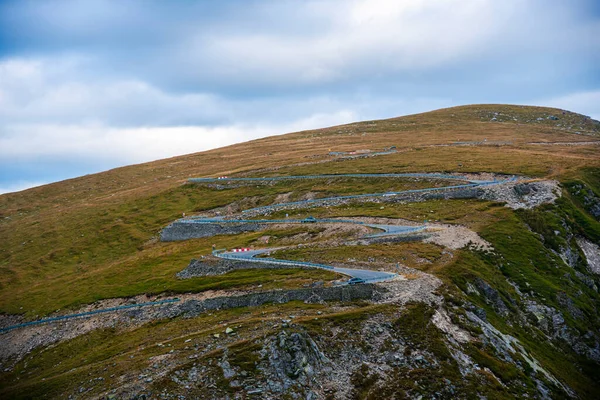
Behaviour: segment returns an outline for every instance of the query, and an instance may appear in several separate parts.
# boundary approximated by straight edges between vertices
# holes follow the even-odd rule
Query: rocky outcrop
[[[260,363],[258,367],[262,374],[270,378],[265,382],[269,391],[273,393],[285,393],[293,386],[298,385],[310,387],[316,373],[330,362],[311,337],[304,332],[291,332],[281,331],[278,335],[267,338],[260,353],[264,362]]]
[[[486,303],[490,304],[499,315],[506,317],[510,312],[508,308],[502,299],[499,293],[486,282],[478,277],[474,282],[474,284],[478,291],[482,294],[485,299]]]
[[[487,186],[481,188],[481,193],[478,197],[482,199],[488,200],[505,202],[508,207],[515,209],[530,209],[545,204],[553,203],[561,194],[560,188],[558,182],[554,181],[535,181],[533,182],[524,182],[518,183]]]
[[[595,194],[590,188],[583,184],[577,183],[570,187],[571,193],[578,197],[582,202],[588,212],[595,218],[600,221],[600,197]]]
[[[583,252],[585,256],[587,261],[587,265],[590,272],[600,275],[600,246],[597,245],[583,238],[578,238],[577,243]]]

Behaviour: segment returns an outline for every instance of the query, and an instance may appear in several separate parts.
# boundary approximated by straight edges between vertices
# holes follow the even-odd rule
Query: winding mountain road
[[[351,224],[360,225],[382,230],[383,232],[365,236],[365,238],[372,237],[376,237],[394,235],[417,232],[426,229],[425,225],[418,226],[379,224],[372,224],[354,220],[340,219],[320,219],[316,218],[298,219],[225,219],[223,217],[211,218],[206,218],[190,217],[178,220],[177,222],[195,224],[217,224],[221,225],[226,224],[248,224],[246,223],[263,224]]]
[[[367,173],[363,174],[355,173],[353,174],[328,174],[306,175],[293,175],[283,176],[261,177],[226,177],[226,176],[214,178],[190,178],[187,182],[194,183],[229,182],[246,182],[269,181],[296,180],[321,179],[348,178],[413,178],[436,179],[454,180],[470,182],[479,182],[471,180],[464,176],[458,175],[434,173]]]
[[[391,280],[399,275],[393,273],[371,270],[334,267],[329,265],[306,262],[298,261],[269,258],[255,258],[256,256],[281,249],[282,248],[266,248],[262,249],[253,250],[242,252],[230,252],[219,250],[214,251],[213,255],[220,258],[233,260],[282,265],[286,265],[298,267],[310,267],[323,269],[338,273],[355,278],[361,279],[365,283],[371,283]]]
[[[320,202],[366,198],[389,197],[407,194],[470,188],[502,184],[517,180],[515,176],[501,180],[481,180],[459,175],[428,173],[392,173],[390,174],[338,174],[262,177],[234,178],[225,177],[213,178],[192,178],[187,181],[194,183],[272,181],[292,180],[345,178],[407,178],[440,179],[467,182],[463,184],[440,187],[407,190],[403,191],[343,196],[313,199],[262,206],[242,211],[242,215],[252,212],[266,212],[296,206],[309,205]],[[325,269],[358,279],[362,282],[378,282],[390,280],[399,276],[394,273],[362,269],[340,268],[328,265],[298,261],[269,258],[256,258],[256,256],[278,250],[274,248],[267,248],[242,252],[234,252],[223,250],[213,250],[213,255],[219,258],[251,262],[306,267],[311,267]],[[178,222],[208,224],[229,224],[252,223],[262,224],[315,223],[345,223],[358,224],[382,230],[385,232],[365,236],[371,237],[395,235],[424,230],[425,226],[410,226],[371,224],[353,220],[331,219],[319,219],[311,218],[302,220],[296,219],[273,220],[263,219],[257,220],[247,219],[201,218],[192,218],[180,219]]]

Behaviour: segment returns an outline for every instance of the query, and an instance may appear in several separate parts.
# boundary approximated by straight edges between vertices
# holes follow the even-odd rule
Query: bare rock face
[[[535,192],[535,188],[528,184],[522,183],[515,185],[513,189],[517,195],[522,196],[530,195],[534,190]]]
[[[499,293],[486,282],[478,277],[474,282],[477,289],[482,293],[485,298],[487,303],[492,305],[492,306],[497,313],[504,316],[508,315],[510,311],[502,299]]]
[[[577,243],[583,252],[586,258],[587,262],[588,268],[592,273],[596,274],[600,274],[600,246],[597,245],[583,238],[578,238]]]
[[[311,337],[303,332],[291,332],[281,331],[278,335],[269,337],[264,345],[261,355],[265,362],[258,367],[270,379],[266,382],[271,392],[277,393],[286,392],[293,386],[301,386],[306,387],[311,386],[316,371],[320,371],[329,361],[321,351]]]
[[[530,209],[545,204],[553,203],[559,197],[561,193],[559,185],[557,181],[536,181],[532,182],[509,183],[484,187],[480,189],[482,193],[479,197],[488,200],[506,202],[507,206],[513,209]]]
[[[600,198],[589,188],[582,184],[575,184],[571,189],[572,193],[579,197],[582,201],[587,211],[595,218],[600,221]]]

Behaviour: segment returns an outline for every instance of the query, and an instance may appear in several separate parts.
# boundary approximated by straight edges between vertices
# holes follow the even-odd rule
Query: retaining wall
[[[292,267],[288,265],[283,265],[263,263],[258,264],[257,262],[226,260],[227,259],[207,260],[202,260],[192,259],[188,267],[176,274],[179,279],[187,279],[195,277],[210,276],[221,275],[234,270],[259,268],[264,269],[279,269],[300,268],[304,268],[308,269],[310,267]]]
[[[448,192],[426,193],[421,196],[422,200],[445,199],[459,199],[478,198],[482,196],[484,192],[481,188],[474,187],[476,188],[468,188],[456,190],[446,191]]]
[[[391,196],[385,196],[345,199],[331,199],[320,201],[316,200],[298,204],[285,204],[250,210],[244,212],[247,217],[269,214],[279,209],[300,209],[323,206],[338,206],[352,201],[369,202],[414,202],[438,199],[455,199],[482,198],[484,191],[478,187],[452,189],[444,191],[408,193]],[[217,235],[230,235],[263,230],[267,228],[266,224],[245,222],[237,224],[231,223],[195,223],[175,221],[162,230],[160,234],[160,240],[166,242],[187,240],[196,238],[211,237]]]
[[[175,241],[181,241],[196,238],[211,237],[216,235],[239,234],[244,232],[257,231],[266,229],[266,225],[262,224],[247,223],[237,224],[202,224],[179,222],[176,221],[169,225],[160,232],[160,240],[164,242]]]
[[[242,307],[257,306],[269,303],[282,304],[291,301],[301,301],[307,303],[320,303],[328,301],[349,301],[361,299],[367,300],[371,299],[378,300],[388,291],[384,288],[369,284],[361,284],[352,286],[318,287],[313,288],[281,290],[254,293],[238,296],[226,296],[201,300],[188,300],[182,303],[178,298],[135,304],[130,304],[75,314],[65,315],[8,326],[3,326],[0,330],[0,334],[6,334],[13,330],[24,329],[34,326],[48,324],[61,324],[53,327],[51,331],[54,339],[47,343],[55,342],[57,332],[61,329],[71,330],[76,329],[80,319],[93,317],[115,313],[121,313],[128,319],[147,321],[181,316],[188,317],[194,317],[206,311]],[[37,338],[33,349],[40,344]],[[4,355],[0,348],[0,358]]]
[[[269,303],[281,304],[293,301],[301,301],[307,303],[318,303],[330,301],[349,301],[361,299],[380,299],[386,291],[385,289],[371,284],[359,284],[361,285],[327,287],[274,291],[250,294],[232,297],[221,297],[203,300],[189,300],[182,304],[176,306],[178,310],[177,314],[181,314],[187,317],[192,317],[209,310],[227,309],[232,308],[257,306]]]
[[[316,199],[304,202],[285,203],[251,209],[242,211],[247,218],[263,215],[267,215],[273,212],[281,210],[286,210],[305,209],[313,207],[331,207],[338,206],[352,202],[369,202],[384,203],[407,202],[416,202],[433,199],[452,199],[479,198],[483,196],[483,190],[479,187],[456,188],[451,188],[429,192],[411,192],[401,193],[391,196],[377,195],[379,196],[367,196],[363,195],[342,197],[338,198]]]

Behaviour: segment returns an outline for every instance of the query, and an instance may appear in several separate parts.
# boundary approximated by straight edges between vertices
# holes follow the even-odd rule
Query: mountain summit
[[[302,398],[310,399],[443,398],[600,398],[600,123],[586,116],[559,109],[510,105],[469,105],[384,120],[368,121],[265,138],[209,151],[125,167],[0,196],[0,397],[5,398]]]

